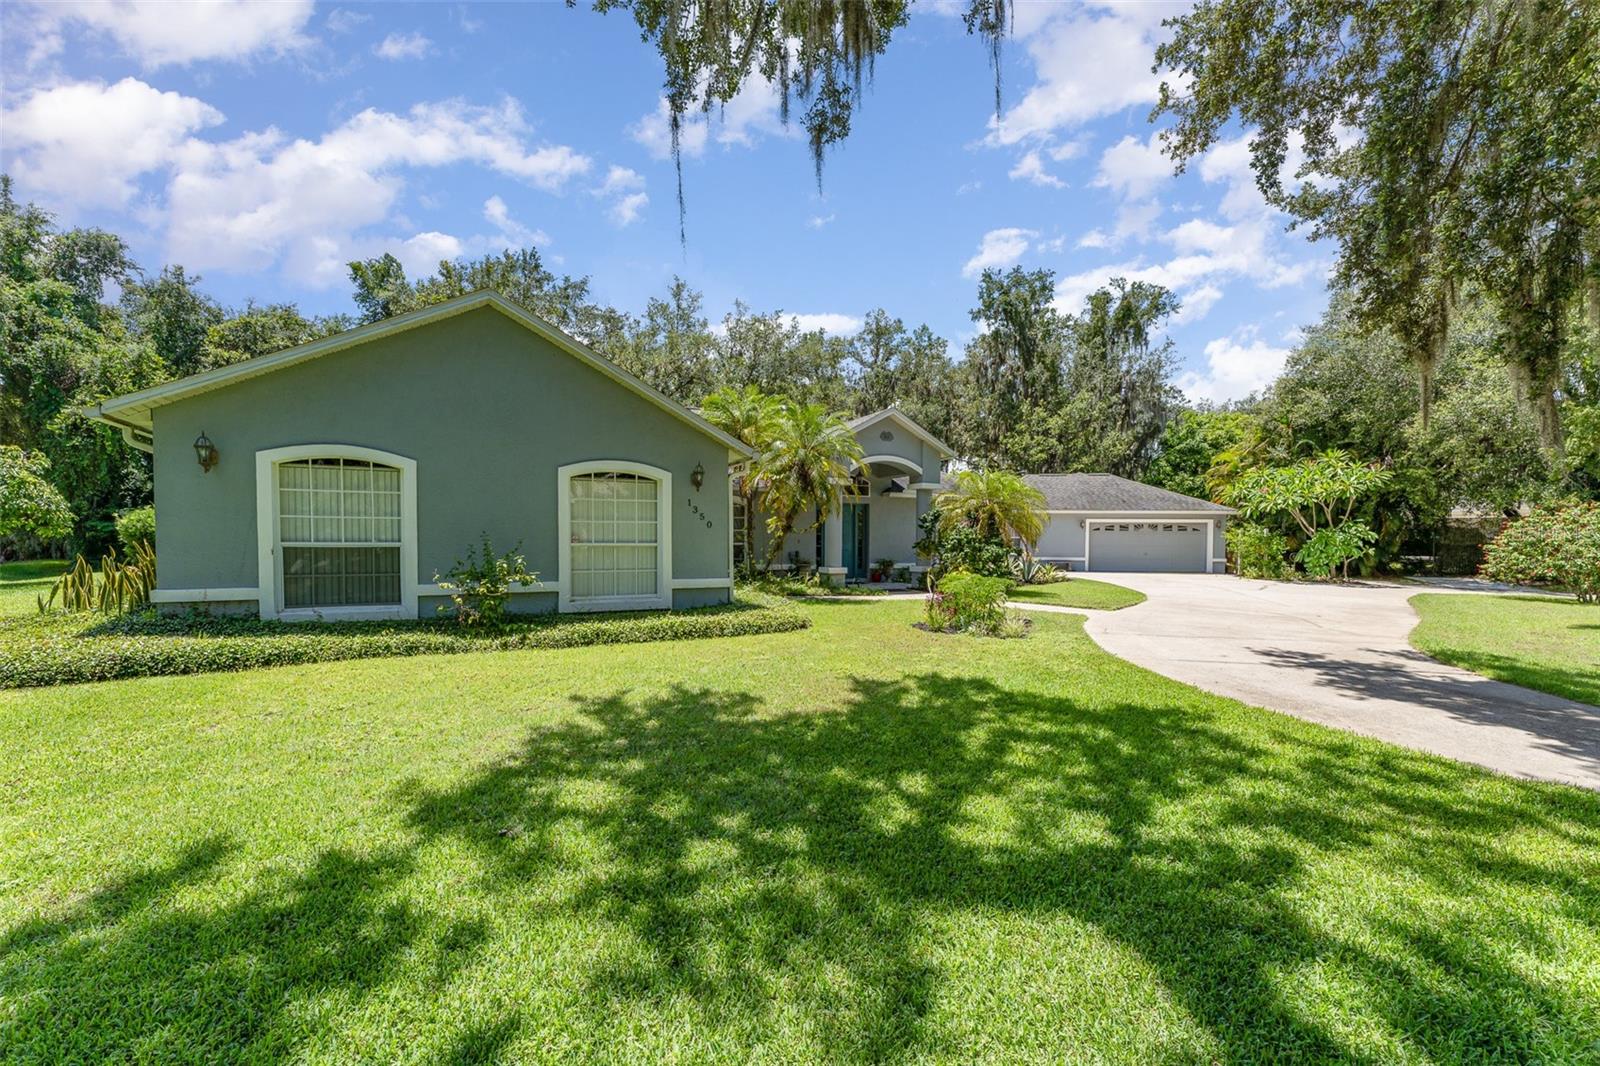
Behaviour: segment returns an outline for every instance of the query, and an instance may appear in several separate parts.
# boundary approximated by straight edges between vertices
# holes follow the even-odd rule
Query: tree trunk
[[[1559,457],[1564,455],[1564,442],[1559,407],[1555,394],[1558,386],[1559,371],[1554,369],[1537,374],[1524,362],[1519,361],[1508,364],[1515,397],[1520,405],[1531,414],[1535,421],[1541,447]]]

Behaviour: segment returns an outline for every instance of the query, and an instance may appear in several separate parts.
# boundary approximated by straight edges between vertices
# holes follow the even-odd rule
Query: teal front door
[[[868,558],[869,530],[869,508],[865,504],[845,503],[843,509],[842,563],[846,570],[848,579],[865,580],[869,575],[870,562]]]

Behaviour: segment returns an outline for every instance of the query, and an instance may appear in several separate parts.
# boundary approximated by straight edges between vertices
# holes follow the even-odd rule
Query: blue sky
[[[1185,368],[1179,382],[1194,399],[1233,399],[1269,381],[1299,329],[1321,313],[1331,253],[1284,229],[1253,188],[1242,139],[1227,140],[1177,178],[1152,144],[1150,59],[1171,5],[1021,3],[1004,58],[1005,114],[997,123],[985,49],[941,3],[921,4],[881,61],[850,139],[829,154],[819,195],[801,133],[780,127],[774,92],[760,84],[686,135],[687,250],[679,245],[673,167],[666,153],[659,60],[626,16],[558,5],[284,3],[8,4],[0,8],[0,161],[20,190],[71,224],[101,225],[126,235],[147,270],[174,261],[202,274],[205,288],[226,302],[294,300],[309,312],[350,311],[344,261],[392,250],[416,275],[444,256],[476,255],[534,241],[557,270],[591,276],[598,298],[636,312],[678,273],[704,292],[714,322],[739,298],[759,310],[783,309],[807,325],[847,331],[873,306],[948,336],[955,352],[971,334],[976,275],[985,265],[1052,268],[1065,310],[1114,273],[1164,283],[1186,304],[1172,331]]]

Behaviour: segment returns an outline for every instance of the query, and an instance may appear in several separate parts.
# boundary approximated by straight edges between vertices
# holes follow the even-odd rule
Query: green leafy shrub
[[[960,571],[998,577],[1009,577],[1011,549],[999,535],[981,533],[970,525],[951,525],[942,521],[939,511],[930,510],[918,519],[921,536],[914,548],[917,554],[930,559],[928,578],[931,588],[944,574]]]
[[[1491,579],[1519,584],[1552,584],[1572,591],[1582,603],[1600,603],[1600,503],[1571,501],[1536,508],[1524,518],[1507,522],[1497,538],[1487,547],[1481,573]]]
[[[71,615],[36,616],[0,624],[0,688],[55,685],[148,676],[201,673],[364,658],[535,649],[739,636],[800,630],[811,625],[807,615],[781,599],[743,592],[735,603],[671,612],[539,616],[509,621],[502,629],[464,628],[447,619],[292,623],[194,613],[166,617],[147,610],[86,625]]]
[[[453,618],[462,626],[502,627],[506,620],[505,605],[515,584],[524,592],[540,587],[537,572],[528,571],[520,544],[502,555],[496,557],[488,533],[483,532],[480,547],[469,547],[465,559],[456,561],[445,575],[435,574],[435,581],[453,602]],[[441,605],[440,613],[451,611]]]
[[[119,558],[114,547],[103,558],[97,572],[80,553],[74,564],[53,584],[47,597],[42,595],[37,598],[39,613],[48,613],[59,599],[61,609],[71,612],[98,610],[107,613],[130,611],[147,605],[156,581],[156,563],[153,550],[147,542],[136,542],[127,559]]]
[[[1266,526],[1240,521],[1229,526],[1224,536],[1235,557],[1236,572],[1240,577],[1276,580],[1287,580],[1292,572],[1287,560],[1290,545],[1287,538]]]
[[[31,537],[41,541],[53,541],[66,537],[72,530],[73,514],[66,500],[48,479],[50,464],[42,454],[27,452],[13,445],[0,445],[0,537]]]
[[[959,571],[944,575],[926,601],[926,617],[928,627],[939,631],[974,632],[998,635],[1006,624],[1005,601],[1011,587],[1010,579]]]
[[[1338,573],[1348,573],[1348,565],[1366,555],[1377,541],[1377,533],[1363,521],[1350,519],[1337,526],[1318,529],[1296,553],[1295,558],[1311,576],[1327,579]]]
[[[136,545],[143,544],[153,547],[155,543],[155,531],[156,525],[155,510],[152,505],[122,511],[116,518],[115,525],[118,540],[125,554],[132,555]]]

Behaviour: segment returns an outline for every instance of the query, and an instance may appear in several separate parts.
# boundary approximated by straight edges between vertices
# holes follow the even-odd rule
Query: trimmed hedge
[[[9,620],[0,625],[0,688],[32,687],[150,676],[226,671],[348,659],[526,649],[557,649],[593,645],[740,636],[798,630],[811,625],[805,614],[779,598],[743,591],[734,603],[674,612],[541,616],[491,631],[467,629],[449,620],[293,623],[194,614],[165,617],[150,611],[118,617],[59,614]]]

